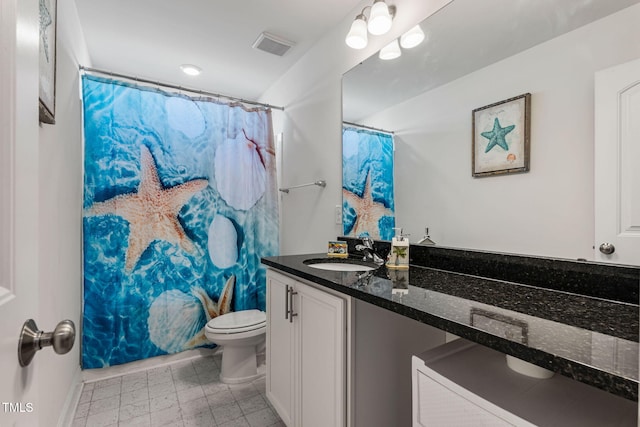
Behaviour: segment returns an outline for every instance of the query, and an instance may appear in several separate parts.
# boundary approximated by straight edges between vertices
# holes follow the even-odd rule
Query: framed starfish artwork
[[[40,122],[50,124],[55,124],[55,106],[56,52],[57,0],[40,0],[39,3],[39,117]]]
[[[472,114],[473,129],[472,140],[472,177],[481,177],[502,174],[529,172],[530,150],[530,112],[531,94],[527,93],[522,95],[475,109]]]

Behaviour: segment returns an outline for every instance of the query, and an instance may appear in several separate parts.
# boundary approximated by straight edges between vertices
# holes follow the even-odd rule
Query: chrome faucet
[[[356,245],[355,249],[364,253],[363,260],[366,261],[373,262],[379,265],[384,264],[384,260],[375,252],[373,240],[370,237],[366,236],[362,238],[362,244]]]

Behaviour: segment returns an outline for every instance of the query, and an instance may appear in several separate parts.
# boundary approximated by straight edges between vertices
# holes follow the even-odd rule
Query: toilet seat
[[[246,311],[232,312],[219,316],[209,321],[206,326],[206,331],[215,334],[241,334],[239,333],[254,331],[262,328],[266,328],[266,313],[259,310],[244,310]]]

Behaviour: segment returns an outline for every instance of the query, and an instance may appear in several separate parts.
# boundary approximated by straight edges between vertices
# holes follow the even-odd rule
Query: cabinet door
[[[287,287],[292,287],[295,282],[283,276],[269,272],[267,279],[267,309],[266,376],[267,396],[283,421],[288,426],[293,426],[294,402],[293,361],[293,324],[285,317],[287,301]]]
[[[297,283],[293,307],[293,311],[299,315],[294,318],[298,355],[296,359],[297,405],[299,409],[296,419],[296,425],[307,427],[342,427],[346,423],[346,343],[345,300],[301,283]]]

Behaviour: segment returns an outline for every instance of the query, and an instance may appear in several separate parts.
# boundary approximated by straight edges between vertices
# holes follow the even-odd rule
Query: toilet
[[[256,309],[228,313],[211,319],[205,327],[205,335],[210,342],[222,347],[222,365],[220,375],[220,382],[231,384],[237,384],[251,381],[265,375],[258,372],[256,349],[264,347],[266,328],[266,313]]]

